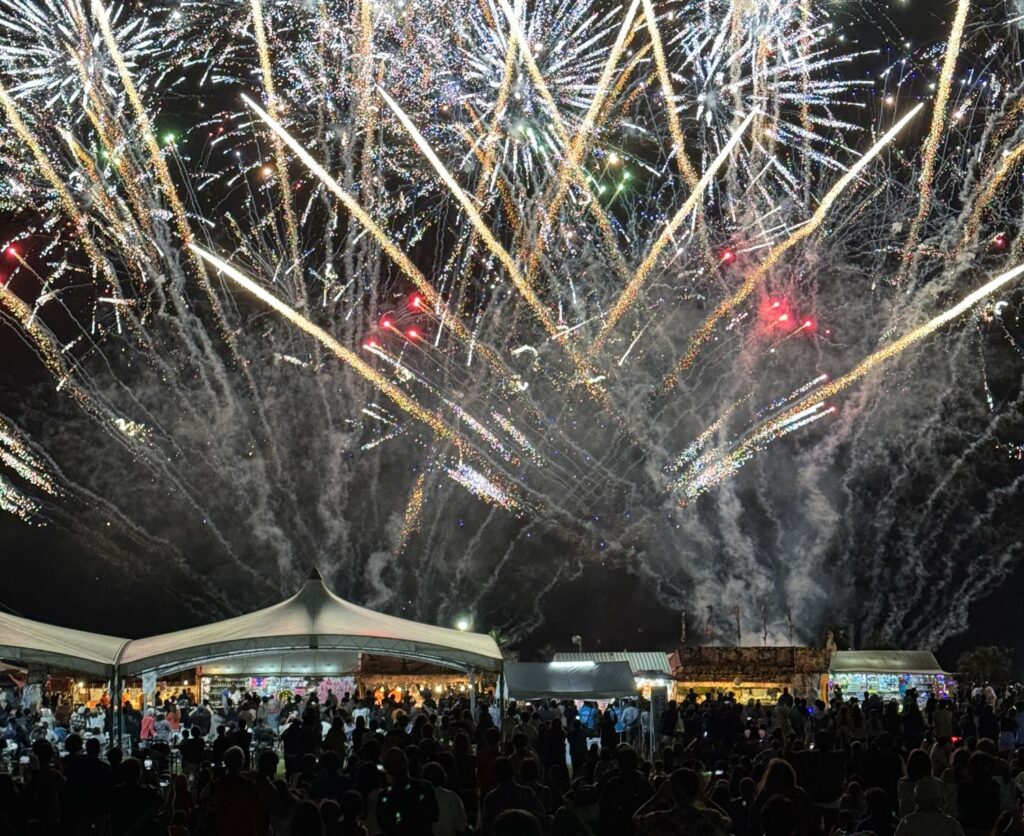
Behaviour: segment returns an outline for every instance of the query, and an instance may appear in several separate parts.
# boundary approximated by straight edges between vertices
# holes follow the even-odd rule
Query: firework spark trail
[[[819,403],[845,389],[869,373],[880,364],[886,362],[917,342],[933,333],[944,325],[957,318],[994,293],[1024,273],[1024,265],[1020,265],[999,275],[967,296],[955,305],[897,340],[876,352],[857,365],[854,369],[831,382],[800,402],[777,420],[783,420],[794,411],[811,404]]]
[[[1024,154],[1024,142],[1002,156],[999,166],[987,180],[984,188],[979,196],[964,230],[963,245],[968,245],[973,242],[979,232],[984,214],[998,190],[1008,176]]]
[[[751,273],[736,292],[721,302],[690,339],[687,351],[675,368],[663,381],[656,394],[663,394],[674,387],[680,375],[692,366],[700,350],[710,339],[717,324],[739,305],[743,303],[760,284],[788,250],[817,231],[835,202],[850,184],[856,180],[867,166],[880,152],[913,119],[923,106],[919,104],[903,117],[857,161],[824,197],[812,217],[784,241],[772,249],[763,261]]]
[[[419,404],[375,369],[321,328],[262,288],[231,265],[194,244],[189,244],[196,254],[244,289],[277,312],[298,329],[310,335],[412,417],[429,427],[438,438],[452,443],[462,456],[476,458],[475,449],[458,433],[451,429],[440,416]],[[482,496],[507,508],[518,508],[523,504],[509,492],[496,486],[480,472],[466,464],[459,464],[456,481],[468,488],[478,487]]]
[[[296,296],[300,303],[300,307],[305,305],[305,286],[300,248],[298,226],[292,194],[292,190],[282,141],[276,133],[272,137],[275,164],[281,195],[281,202],[284,212],[287,241],[294,273],[292,285]],[[278,120],[278,98],[274,84],[272,64],[264,24],[264,15],[261,0],[251,0],[252,17],[267,103],[267,111],[272,118]]]
[[[505,490],[471,466],[463,462],[451,467],[446,467],[445,471],[452,480],[483,500],[499,506],[509,511],[515,511],[520,506],[515,498]]]
[[[496,172],[497,162],[493,147],[499,136],[501,121],[509,100],[515,73],[517,50],[517,38],[513,31],[508,40],[502,74],[502,79],[499,86],[493,114],[482,141],[478,148],[484,171],[474,194],[474,200],[481,205],[487,205],[486,199]],[[474,225],[470,231],[465,251],[470,254],[474,249],[478,234]],[[455,290],[460,299],[468,276],[471,259],[467,258],[467,268],[460,277],[461,281]],[[514,211],[509,211],[510,215],[515,222]],[[456,258],[457,250],[452,257]]]
[[[757,451],[780,435],[806,425],[812,419],[816,420],[822,415],[818,411],[827,399],[837,395],[910,347],[968,311],[986,298],[1024,274],[1024,265],[1020,265],[999,275],[967,296],[955,305],[861,361],[855,368],[802,399],[785,411],[758,426],[725,457],[708,466],[707,475],[701,472],[691,488],[685,478],[680,480],[687,498],[692,499],[696,494],[708,489],[736,471]]]
[[[120,283],[106,259],[102,257],[94,240],[89,232],[86,218],[80,210],[62,178],[57,173],[35,137],[21,117],[16,104],[1,83],[0,85],[0,99],[8,120],[17,134],[31,151],[34,158],[47,181],[57,194],[64,210],[72,221],[78,237],[91,262],[97,266],[114,288],[120,288]]]
[[[376,370],[322,329],[266,291],[231,265],[194,244],[188,244],[192,251],[227,277],[280,314],[293,325],[316,339],[361,376],[389,398],[406,413],[430,427],[438,438],[450,440],[458,446],[461,442],[452,430],[434,413],[422,407]]]
[[[398,118],[470,218],[487,247],[503,265],[514,285],[551,337],[556,339],[573,362],[582,381],[587,381],[593,377],[584,360],[567,341],[560,339],[563,333],[550,312],[527,282],[507,250],[502,246],[484,220],[470,198],[457,182],[410,119],[395,101],[382,88],[379,93]],[[594,386],[586,387],[598,400],[607,400]]]
[[[962,39],[970,5],[969,0],[959,0],[938,85],[930,129],[922,152],[923,164],[919,182],[920,196],[918,211],[912,222],[903,253],[904,264],[896,279],[897,285],[902,285],[906,280],[918,255],[918,245],[922,228],[931,208],[934,185],[933,183],[939,145],[943,137],[948,102],[950,97],[955,69],[960,52]]]
[[[816,404],[773,426],[772,432],[760,432],[748,437],[737,447],[724,456],[719,454],[717,450],[710,451],[688,465],[686,472],[677,481],[674,488],[679,494],[678,507],[685,507],[705,493],[735,475],[755,454],[764,450],[772,442],[834,414],[835,407],[823,409],[821,404]]]
[[[417,477],[410,492],[404,515],[398,546],[395,551],[396,556],[402,556],[411,538],[419,529],[422,518],[426,472],[421,472]]]
[[[465,344],[474,344],[474,337],[456,314],[448,309],[446,304],[433,285],[369,214],[277,121],[252,100],[243,95],[243,100],[280,139],[291,148],[309,170],[335,195],[362,226],[370,232],[387,254],[410,280],[428,303],[439,311],[450,329]],[[512,383],[517,377],[488,346],[476,343],[476,350],[506,382]]]
[[[127,97],[132,107],[152,164],[163,191],[163,196],[170,206],[181,238],[187,244],[192,241],[193,236],[187,219],[187,215],[156,139],[148,113],[140,98],[129,70],[120,52],[105,9],[100,0],[92,0],[92,11],[98,22],[105,42],[116,67]],[[218,316],[223,320],[223,314],[212,288],[206,279],[202,264],[197,261],[201,281]]]
[[[756,115],[756,110],[747,116],[722,150],[705,172],[698,184],[698,188],[692,191],[687,199],[666,226],[633,276],[609,312],[603,326],[589,349],[589,356],[594,356],[600,351],[608,337],[624,314],[636,303],[640,290],[654,267],[662,251],[672,239],[677,230],[696,208],[703,198],[703,194],[714,178],[721,166],[727,161]]]
[[[814,127],[812,122],[808,91],[810,86],[810,71],[805,61],[801,76],[802,98],[800,105],[800,122],[803,133],[802,144],[804,158],[802,175],[804,184],[807,190],[804,198],[809,206],[810,200],[810,189],[813,181],[812,172],[811,138],[814,132]],[[800,21],[800,39],[802,48],[806,48],[811,39],[810,31],[811,11],[811,0],[801,0]]]
[[[193,237],[186,213],[156,139],[148,113],[140,98],[130,72],[118,47],[108,14],[100,0],[92,0],[91,8],[99,24],[104,41],[116,68],[127,98],[131,104],[147,150],[165,199],[170,206],[180,236],[189,248],[200,285],[208,300],[222,337],[231,353],[236,368],[240,370],[251,394],[256,395],[256,387],[248,368],[239,355],[237,345],[228,326],[222,306],[207,275],[201,259],[195,257],[191,244]],[[264,433],[269,437],[272,431],[257,399],[257,414]],[[273,465],[279,469],[281,465],[272,452]],[[209,351],[209,342],[204,339],[204,346]]]
[[[29,444],[14,427],[0,416],[0,463],[4,464],[22,480],[37,489],[51,496],[59,496],[61,491],[53,475],[49,473],[44,462],[34,453]]]
[[[361,185],[363,202],[368,205],[371,201],[373,150],[372,138],[376,129],[377,113],[373,100],[373,0],[359,0],[360,34],[358,48],[359,66],[355,91],[364,137],[361,162]]]
[[[674,463],[666,469],[671,472],[681,469],[696,461],[712,437],[720,431],[729,421],[737,408],[749,400],[750,395],[746,395],[732,403],[722,411],[719,417],[696,438],[678,457]]]
[[[537,64],[527,38],[520,25],[518,17],[505,0],[498,1],[510,24],[510,43],[517,42],[531,77],[548,108],[557,134],[565,149],[569,149],[573,141],[565,125],[556,102]],[[587,207],[594,216],[604,240],[605,248],[615,267],[624,275],[629,271],[618,245],[616,234],[589,181],[578,165],[568,170],[577,185],[588,196]],[[532,287],[540,264],[538,251],[544,246],[544,236],[528,250],[526,280]],[[522,249],[529,245],[524,241]]]
[[[600,78],[596,85],[594,97],[588,110],[581,122],[579,128],[560,165],[552,197],[544,208],[544,219],[539,239],[528,261],[526,273],[531,280],[540,269],[543,242],[547,239],[547,228],[551,226],[568,194],[573,171],[579,168],[587,149],[616,67],[631,31],[636,14],[641,0],[633,0],[623,21],[616,39],[610,51]]]
[[[676,99],[652,0],[643,0],[645,19],[650,36],[658,75],[665,103],[670,135],[672,139],[676,163],[685,182],[692,193],[703,193],[699,179],[687,155],[685,141],[675,103]],[[717,265],[711,249],[701,209],[698,206],[695,217],[705,265],[711,273]]]

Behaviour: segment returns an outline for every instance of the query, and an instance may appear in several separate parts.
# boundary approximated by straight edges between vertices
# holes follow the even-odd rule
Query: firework
[[[665,604],[712,602],[723,585],[823,619],[827,605],[876,630],[931,644],[963,626],[940,602],[973,599],[972,577],[999,577],[1013,551],[997,521],[1019,501],[1020,334],[1018,277],[1022,149],[1020,35],[992,11],[958,3],[946,40],[885,57],[843,39],[872,13],[812,2],[488,0],[308,3],[214,0],[136,5],[65,0],[0,0],[0,205],[11,214],[0,262],[0,314],[50,376],[19,389],[0,419],[0,508],[28,521],[85,520],[87,507],[153,560],[217,587],[225,568],[236,607],[256,603],[314,559],[352,596],[421,617],[442,618],[454,603],[526,631],[552,579],[572,578],[589,556],[655,580]],[[887,591],[876,606],[855,600],[857,585]],[[930,105],[928,132],[915,139],[911,119]],[[850,589],[828,586],[836,571],[851,577]]]

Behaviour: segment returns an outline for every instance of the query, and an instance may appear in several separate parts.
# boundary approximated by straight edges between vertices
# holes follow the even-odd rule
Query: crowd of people
[[[41,713],[0,704],[0,730],[14,767],[0,774],[0,834],[131,836],[451,836],[476,832],[496,836],[613,836],[678,834],[700,836],[1024,836],[1021,813],[1024,784],[1024,692],[989,687],[922,701],[911,691],[900,701],[838,695],[828,704],[783,693],[772,704],[734,699],[733,694],[684,695],[653,716],[644,702],[604,707],[566,702],[511,705],[503,716],[486,696],[472,706],[462,695],[354,699],[351,695],[274,698],[226,692],[217,711],[182,692],[142,712],[125,706],[126,746],[103,746],[101,733],[66,727],[60,737]]]

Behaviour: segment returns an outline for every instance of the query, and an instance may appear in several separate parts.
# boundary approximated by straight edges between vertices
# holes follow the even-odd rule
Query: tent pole
[[[476,724],[477,720],[477,714],[476,710],[477,706],[477,698],[476,694],[477,682],[477,676],[475,668],[469,670],[470,678],[470,704],[473,723]]]
[[[495,690],[496,692],[495,696],[498,701],[499,711],[499,729],[502,734],[502,739],[504,742],[504,729],[506,714],[506,702],[504,694],[504,690],[503,673],[500,673],[498,677]]]
[[[122,702],[123,684],[121,678],[119,669],[115,667],[112,690],[111,701],[113,714],[112,714],[111,737],[113,738],[108,745],[108,751],[115,746],[120,746],[123,735],[123,709]],[[124,753],[126,757],[132,753]]]

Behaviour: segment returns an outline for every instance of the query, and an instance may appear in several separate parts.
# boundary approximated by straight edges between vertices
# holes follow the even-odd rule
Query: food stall
[[[356,677],[360,695],[374,696],[380,702],[390,694],[397,702],[410,695],[418,706],[430,695],[435,701],[444,696],[466,697],[475,685],[467,673],[422,661],[366,653],[360,654],[358,671]],[[477,694],[493,690],[497,684],[497,675],[484,673],[476,682]]]
[[[214,710],[221,708],[226,694],[234,699],[244,694],[255,693],[259,696],[307,696],[315,692],[322,702],[330,689],[340,700],[346,692],[353,693],[356,688],[355,674],[358,667],[357,653],[343,651],[313,650],[294,650],[285,652],[261,653],[208,662],[197,672],[201,699],[208,700]]]
[[[676,693],[681,698],[691,691],[699,695],[733,692],[737,700],[745,702],[751,699],[774,703],[786,688],[794,696],[809,696],[817,699],[822,677],[828,666],[828,653],[822,649],[790,646],[776,647],[725,647],[680,645],[669,659],[676,681]]]
[[[838,688],[844,697],[861,697],[865,694],[878,695],[881,699],[902,701],[909,690],[916,690],[922,706],[930,696],[947,697],[957,685],[951,675],[942,670],[931,651],[918,650],[906,651],[875,650],[870,651],[840,651],[832,654],[829,666],[827,689],[827,697],[832,698]]]

